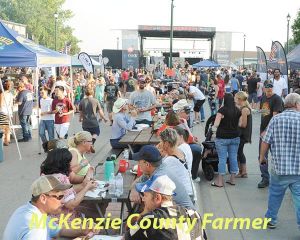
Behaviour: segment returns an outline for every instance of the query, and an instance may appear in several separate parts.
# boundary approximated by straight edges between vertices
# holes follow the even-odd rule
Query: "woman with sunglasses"
[[[93,178],[94,170],[94,168],[90,166],[89,162],[84,155],[86,153],[90,153],[93,145],[92,135],[89,132],[85,131],[81,131],[77,133],[72,137],[68,139],[68,145],[70,146],[69,150],[72,154],[71,169],[72,170],[69,177],[70,177],[70,182],[74,184],[79,184],[83,182],[85,178],[88,179]]]
[[[72,155],[68,149],[62,148],[64,149],[56,149],[49,152],[46,159],[41,165],[40,169],[42,175],[52,175],[56,177],[62,184],[70,184],[69,176],[71,167]],[[69,189],[65,190],[64,195],[56,195],[50,196],[62,201],[63,205],[61,212],[58,214],[63,214],[67,215],[67,214],[71,213],[71,217],[68,220],[69,222],[76,218],[81,216],[80,211],[78,211],[80,205],[87,191],[91,190],[97,187],[97,183],[89,179],[89,180],[84,183],[77,185],[75,185]],[[92,215],[86,212],[84,214]],[[96,209],[91,209],[92,212]]]

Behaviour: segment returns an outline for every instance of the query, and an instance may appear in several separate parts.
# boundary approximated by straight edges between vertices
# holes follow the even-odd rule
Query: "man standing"
[[[21,142],[27,142],[32,139],[31,132],[30,121],[30,117],[32,113],[33,105],[33,95],[31,91],[26,89],[24,83],[20,82],[17,89],[18,90],[18,94],[16,98],[16,101],[18,105],[18,114],[21,127],[22,127],[23,137],[23,138],[17,141]]]
[[[49,141],[53,139],[54,139],[54,114],[52,114],[52,103],[53,99],[48,96],[48,92],[46,88],[42,87],[40,90],[41,100],[40,98],[41,117],[39,133],[45,152],[46,152],[47,149],[45,145],[47,142],[46,131],[47,131],[49,139]]]
[[[276,228],[277,219],[277,215],[287,188],[291,189],[292,197],[294,202],[296,213],[298,227],[300,228],[300,153],[299,149],[300,143],[300,94],[292,93],[285,98],[284,105],[286,109],[283,113],[279,114],[272,118],[266,131],[266,133],[262,139],[260,159],[261,164],[265,164],[266,160],[264,156],[268,149],[271,148],[272,158],[271,160],[272,166],[269,191],[268,208],[265,217],[273,219],[268,223],[268,227],[272,229]]]
[[[145,89],[146,84],[146,80],[143,78],[139,78],[138,83],[139,89],[135,91],[131,94],[129,103],[137,110],[138,114],[136,121],[137,124],[141,124],[141,123],[150,125],[152,121],[151,112],[151,110],[155,108],[156,99],[155,98],[153,94],[149,91]]]
[[[270,80],[273,82],[274,87],[273,89],[274,93],[281,97],[285,97],[287,94],[288,89],[287,82],[284,78],[282,78],[280,74],[281,74],[280,69],[275,69],[274,72],[274,78]]]
[[[107,120],[103,112],[100,104],[98,100],[93,97],[94,92],[92,88],[87,88],[85,92],[86,96],[87,97],[82,99],[79,105],[79,109],[80,113],[79,121],[82,122],[82,126],[83,130],[91,133],[92,137],[92,142],[93,146],[96,140],[96,137],[100,135],[100,130],[99,123],[97,119],[97,112],[99,115],[100,119],[104,119],[105,123]],[[93,148],[92,146],[91,151],[93,153],[95,152],[94,147]]]
[[[267,80],[264,84],[264,90],[265,94],[262,99],[260,108],[261,110],[261,119],[260,132],[259,151],[260,153],[261,145],[261,139],[265,134],[266,129],[272,117],[279,113],[283,111],[283,103],[281,97],[273,93],[273,83]],[[264,188],[268,186],[269,184],[269,178],[268,165],[267,163],[265,164],[260,164],[260,168],[261,174],[262,179],[260,183],[258,183],[258,188]],[[266,160],[268,159],[268,155],[266,152],[265,156]]]
[[[70,125],[70,119],[69,115],[70,115],[74,112],[72,103],[69,99],[65,97],[64,92],[64,87],[62,86],[56,86],[55,89],[55,94],[57,98],[53,100],[52,105],[52,111],[55,115],[55,130],[59,138],[59,139],[63,139],[67,137],[68,130]]]
[[[185,87],[186,88],[188,97],[192,98],[194,102],[194,106],[195,118],[194,123],[198,124],[199,122],[200,124],[199,117],[199,113],[201,108],[205,101],[205,97],[203,93],[196,87],[195,86],[191,86],[188,84],[186,84]],[[200,120],[204,122],[204,119]]]
[[[70,184],[62,184],[57,178],[52,175],[44,175],[34,181],[31,187],[32,196],[31,201],[17,209],[10,218],[4,231],[3,240],[17,240],[21,239],[32,240],[38,239],[41,240],[45,240],[62,237],[72,238],[88,234],[90,237],[94,234],[92,229],[80,230],[66,229],[62,228],[47,217],[46,226],[42,228],[40,224],[43,218],[43,214],[58,214],[62,206],[62,200],[64,196],[64,191],[72,187]]]
[[[129,79],[125,81],[125,89],[126,95],[125,93],[125,98],[129,99],[131,94],[131,93],[135,91],[136,87],[137,80],[133,78],[133,74],[131,71],[129,74]]]
[[[255,110],[258,110],[258,106],[257,91],[258,87],[257,84],[259,81],[259,80],[256,76],[256,72],[254,71],[251,76],[247,79],[248,93],[249,95],[248,100],[251,105],[251,108]]]
[[[113,115],[112,111],[114,103],[117,99],[119,97],[121,97],[121,94],[118,87],[115,83],[115,80],[113,75],[110,75],[109,78],[109,84],[106,85],[104,89],[104,101],[106,102],[106,106],[108,114],[109,114],[110,126],[112,126],[113,122]]]

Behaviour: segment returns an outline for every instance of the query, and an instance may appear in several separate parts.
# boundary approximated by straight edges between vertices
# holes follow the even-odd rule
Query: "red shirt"
[[[220,99],[223,99],[225,94],[225,84],[223,79],[222,79],[218,81],[218,85],[219,89],[217,97]]]
[[[56,99],[53,100],[52,105],[52,111],[57,110],[59,111],[55,114],[55,124],[60,124],[65,123],[70,121],[69,119],[69,115],[65,115],[61,117],[59,115],[62,113],[66,113],[70,111],[71,110],[73,110],[73,106],[71,102],[68,98],[61,99],[61,100],[56,98]]]
[[[124,71],[123,70],[122,77],[123,82],[124,81],[129,79],[129,75],[128,72]]]

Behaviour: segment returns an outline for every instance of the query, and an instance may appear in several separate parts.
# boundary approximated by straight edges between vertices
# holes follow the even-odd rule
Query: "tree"
[[[300,43],[300,10],[299,8],[297,15],[297,17],[294,22],[292,26],[293,36],[294,42],[296,45]]]
[[[65,25],[65,22],[72,17],[72,11],[62,9],[65,0],[42,0],[44,1],[36,0],[0,0],[0,18],[7,20],[27,25],[27,31],[29,38],[30,38],[37,43],[52,49],[55,49],[55,21],[54,14],[58,12],[57,27],[57,50],[63,48],[66,42],[71,42],[71,54],[78,53],[80,50],[78,46],[79,41],[73,34],[73,29],[70,27]]]

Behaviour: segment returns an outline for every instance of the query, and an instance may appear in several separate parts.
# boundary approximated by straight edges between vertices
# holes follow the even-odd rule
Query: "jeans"
[[[226,173],[226,168],[227,156],[229,157],[230,171],[231,174],[235,174],[239,171],[238,167],[237,158],[237,154],[240,141],[240,137],[236,137],[238,138],[226,139],[216,138],[215,144],[218,155],[219,160],[218,167],[218,171],[219,175],[225,175]]]
[[[205,120],[205,114],[203,104],[200,109],[200,112],[201,120]]]
[[[201,160],[202,150],[201,146],[198,144],[192,143],[194,144],[189,144],[190,147],[192,152],[193,157],[191,173],[192,177],[192,179],[196,179],[198,177],[198,173],[199,165]]]
[[[207,102],[209,102],[209,104],[211,112],[211,116],[216,115],[217,111],[217,104],[215,99]]]
[[[264,181],[269,182],[270,174],[269,176],[268,166],[268,162],[267,160],[266,164],[259,164],[260,166],[261,176]],[[259,143],[259,155],[260,153],[261,143],[262,141],[260,136]],[[268,160],[268,150],[265,155],[265,159]]]
[[[30,115],[19,115],[19,118],[20,124],[22,128],[23,138],[24,140],[28,140],[32,138],[31,134],[30,119]]]
[[[119,143],[119,140],[121,139],[110,139],[110,143],[112,148],[115,149],[123,149],[128,148],[128,145],[127,144],[123,144]]]
[[[292,197],[296,212],[297,223],[299,227],[300,225],[300,175],[278,175],[272,172],[271,171],[269,190],[268,209],[264,217],[271,218],[271,223],[276,224],[277,222],[277,215],[283,199],[285,194],[286,189],[289,188],[292,194]]]
[[[43,143],[47,142],[46,134],[46,130],[47,131],[49,139],[49,141],[54,139],[54,120],[41,120],[40,123],[39,135]]]

